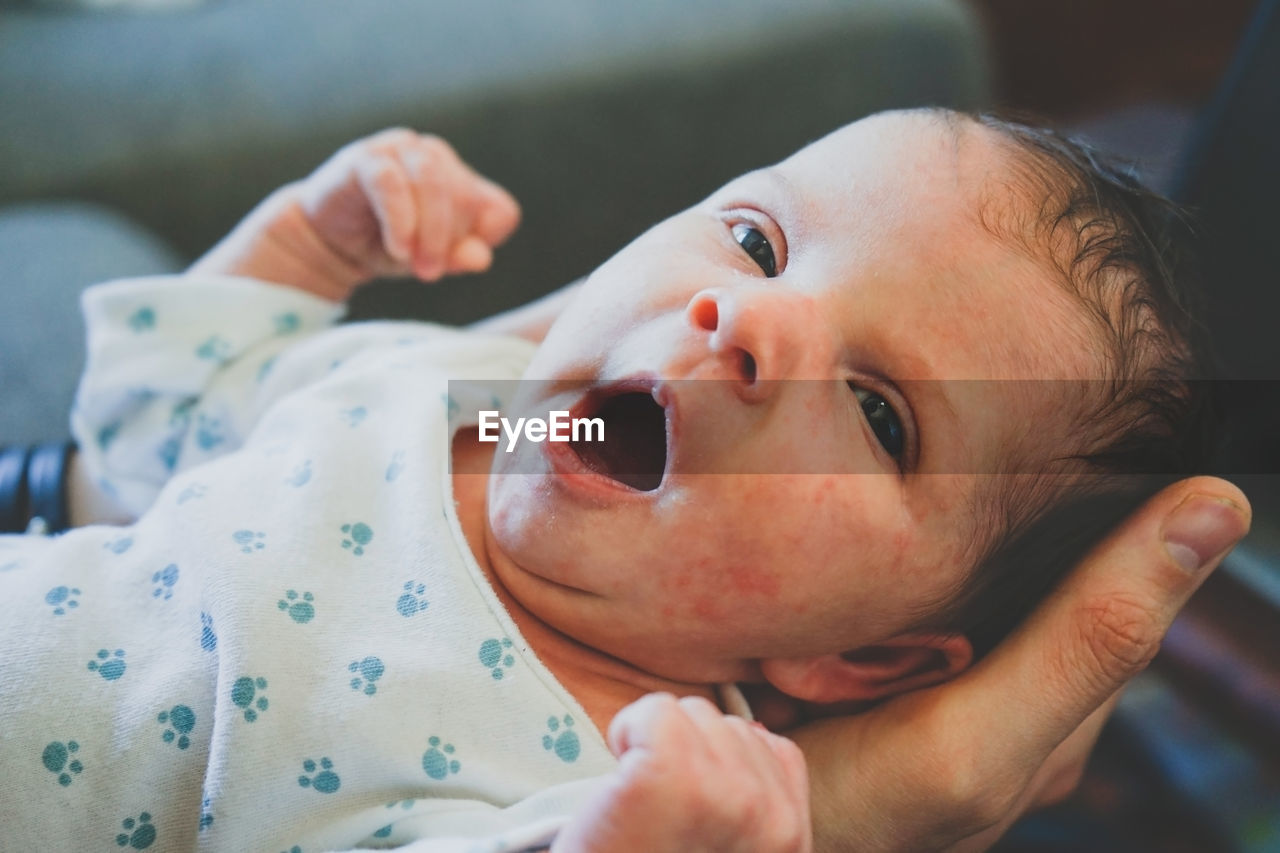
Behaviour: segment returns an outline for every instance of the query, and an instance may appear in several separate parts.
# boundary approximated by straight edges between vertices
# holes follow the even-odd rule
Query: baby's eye
[[[732,226],[732,233],[747,255],[758,264],[767,277],[771,278],[777,276],[777,266],[774,251],[768,240],[760,230],[747,223],[738,223]]]
[[[856,396],[870,425],[878,440],[891,457],[900,461],[904,450],[904,429],[900,418],[885,398],[873,392],[855,385],[850,381],[849,386]]]

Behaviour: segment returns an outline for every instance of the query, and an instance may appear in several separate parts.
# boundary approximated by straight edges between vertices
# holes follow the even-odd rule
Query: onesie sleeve
[[[161,487],[177,470],[235,448],[271,395],[278,396],[308,378],[296,370],[290,383],[265,381],[280,355],[335,323],[345,308],[293,288],[248,279],[220,276],[174,276],[123,280],[89,288],[81,299],[87,334],[87,358],[71,417],[71,428],[86,466],[99,485],[124,510],[138,516],[150,505]]]

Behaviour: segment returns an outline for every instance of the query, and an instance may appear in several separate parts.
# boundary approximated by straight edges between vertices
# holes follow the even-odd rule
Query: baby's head
[[[1178,284],[1173,208],[1051,134],[998,121],[933,110],[876,115],[835,132],[775,166],[738,178],[697,206],[654,227],[596,270],[550,332],[530,367],[521,416],[560,410],[605,419],[605,445],[523,442],[513,454],[498,453],[489,488],[489,520],[502,582],[533,614],[585,644],[668,678],[704,682],[765,678],[789,694],[816,701],[871,699],[949,677],[990,646],[1073,561],[1155,483],[1132,474],[1178,474],[1197,462],[1187,436],[1201,409],[1193,382],[1200,351]]]

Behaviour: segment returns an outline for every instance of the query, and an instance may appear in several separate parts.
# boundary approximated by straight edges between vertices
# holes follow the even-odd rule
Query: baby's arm
[[[518,203],[505,190],[474,172],[444,140],[405,129],[391,129],[345,146],[304,180],[281,187],[258,206],[223,240],[190,268],[190,273],[238,275],[293,286],[336,302],[345,301],[357,285],[377,276],[411,274],[430,282],[446,274],[484,271],[492,263],[492,249],[507,239],[520,222]]]
[[[608,734],[609,746],[620,759],[619,769],[604,780],[599,794],[564,827],[551,847],[552,853],[634,850],[767,851],[809,851],[812,847],[807,776],[803,756],[794,743],[741,718],[724,715],[703,698],[676,699],[668,694],[650,694],[627,707],[615,717]]]
[[[302,344],[341,316],[341,304],[358,284],[376,275],[414,272],[426,278],[488,267],[493,249],[518,225],[519,208],[505,191],[472,172],[442,140],[393,129],[346,146],[303,181],[283,187],[258,206],[227,238],[180,277],[119,282],[87,291],[83,300],[88,331],[88,358],[71,421],[80,453],[70,472],[74,521],[129,519],[146,509],[172,473],[236,448],[269,402],[320,376],[362,344],[358,330],[320,347]]]

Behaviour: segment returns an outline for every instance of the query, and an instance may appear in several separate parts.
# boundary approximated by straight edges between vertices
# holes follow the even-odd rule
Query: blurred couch
[[[0,3],[0,242],[6,296],[0,329],[0,443],[61,436],[82,350],[75,306],[78,290],[99,278],[176,269],[206,249],[273,187],[304,175],[342,144],[387,125],[406,125],[444,135],[476,167],[510,188],[524,205],[525,224],[485,278],[432,287],[393,281],[363,292],[352,310],[356,316],[427,316],[455,323],[473,319],[547,291],[589,270],[646,226],[701,197],[734,174],[769,163],[849,120],[882,108],[929,104],[982,105],[988,91],[979,26],[960,0],[655,0],[622,4],[603,0],[212,0],[166,12],[82,11]]]

